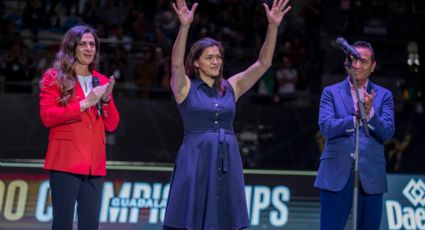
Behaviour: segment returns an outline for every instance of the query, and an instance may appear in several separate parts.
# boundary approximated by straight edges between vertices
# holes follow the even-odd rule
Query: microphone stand
[[[346,66],[349,70],[351,77],[351,81],[354,86],[356,96],[358,104],[359,112],[356,116],[355,129],[355,141],[354,164],[354,173],[353,196],[353,216],[352,214],[353,220],[353,230],[357,230],[357,216],[358,202],[359,180],[358,166],[359,160],[359,139],[360,137],[359,132],[360,122],[362,122],[365,132],[366,136],[369,136],[369,133],[366,114],[363,101],[360,100],[360,96],[356,79],[355,74],[352,68],[352,64],[349,60]]]

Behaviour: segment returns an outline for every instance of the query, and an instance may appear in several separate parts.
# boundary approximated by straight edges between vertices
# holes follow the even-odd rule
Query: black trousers
[[[78,228],[80,230],[97,230],[99,226],[99,216],[100,212],[103,178],[104,177],[97,176],[73,174],[64,172],[52,171],[50,174],[50,185],[53,210],[53,217],[52,230],[72,230],[75,210],[75,204],[77,204]]]

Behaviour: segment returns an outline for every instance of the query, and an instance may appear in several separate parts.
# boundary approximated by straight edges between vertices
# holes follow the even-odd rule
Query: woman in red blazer
[[[79,229],[98,229],[101,196],[102,192],[102,179],[106,174],[106,146],[105,130],[114,131],[117,127],[119,120],[119,115],[112,97],[112,91],[115,81],[113,76],[108,78],[94,70],[99,60],[99,41],[94,30],[87,26],[76,26],[67,31],[61,43],[61,48],[57,54],[52,68],[46,71],[40,83],[40,114],[42,122],[49,130],[48,146],[44,168],[50,175],[50,182],[53,210],[53,218],[52,229],[72,229],[75,203],[77,202],[78,224]]]

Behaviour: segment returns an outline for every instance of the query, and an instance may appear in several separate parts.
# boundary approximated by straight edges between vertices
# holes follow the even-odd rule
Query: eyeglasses
[[[96,42],[92,42],[80,41],[78,44],[78,46],[82,47],[86,47],[89,46],[90,48],[94,48],[96,44],[94,43]]]
[[[354,65],[358,63],[360,63],[358,64],[362,67],[367,67],[371,62],[371,60],[367,59],[356,59],[352,58],[351,60],[351,64]]]

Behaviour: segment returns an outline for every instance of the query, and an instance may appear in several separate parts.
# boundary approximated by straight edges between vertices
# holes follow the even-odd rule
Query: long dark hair
[[[89,70],[91,73],[93,69],[98,66],[99,61],[100,57],[99,53],[100,51],[100,47],[99,40],[96,34],[96,32],[92,27],[85,25],[80,25],[71,28],[67,31],[62,40],[60,50],[56,54],[56,58],[53,64],[53,68],[56,72],[56,79],[55,83],[57,83],[61,90],[61,95],[59,101],[62,105],[66,105],[74,93],[75,87],[77,80],[76,76],[74,72],[75,65],[77,62],[76,52],[75,51],[83,35],[84,34],[88,33],[92,34],[95,39],[96,52],[93,61],[89,66]]]
[[[199,40],[192,45],[190,51],[186,60],[185,67],[186,74],[189,78],[193,79],[194,78],[199,78],[199,71],[197,67],[195,65],[195,61],[199,59],[205,49],[209,47],[216,46],[219,50],[222,59],[224,59],[224,49],[223,45],[219,42],[211,38],[207,37]],[[226,88],[224,84],[223,83],[223,64],[222,62],[220,69],[220,73],[216,80],[217,89],[220,93],[224,94]]]

